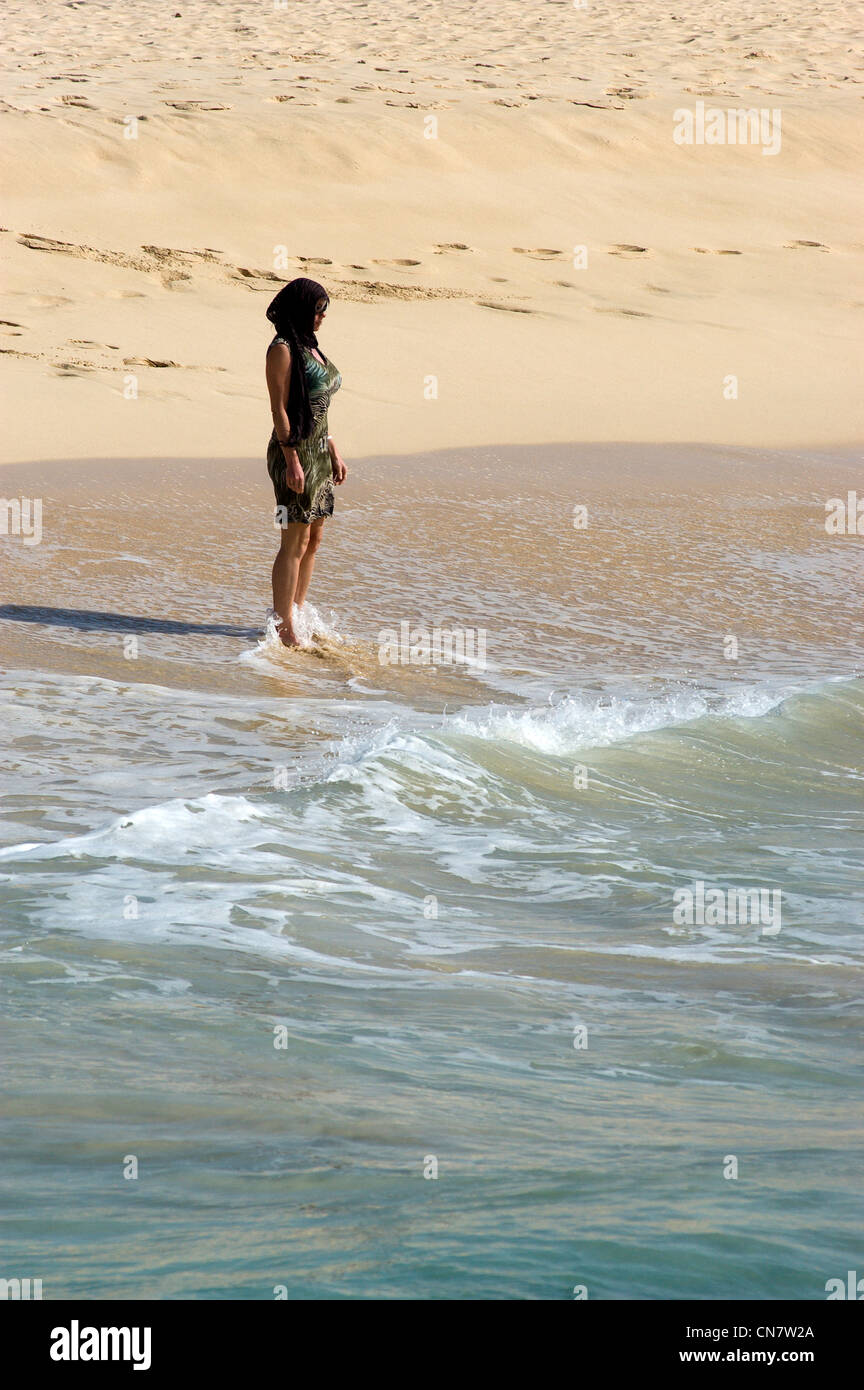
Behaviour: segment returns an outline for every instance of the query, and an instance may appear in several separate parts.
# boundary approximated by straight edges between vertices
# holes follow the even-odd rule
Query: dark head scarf
[[[285,339],[289,346],[292,362],[287,408],[290,427],[289,442],[295,445],[310,435],[314,425],[310,405],[303,349],[319,348],[314,329],[314,321],[317,305],[323,300],[329,304],[329,295],[319,283],[300,276],[283,287],[268,306],[266,316],[275,327],[277,335]]]

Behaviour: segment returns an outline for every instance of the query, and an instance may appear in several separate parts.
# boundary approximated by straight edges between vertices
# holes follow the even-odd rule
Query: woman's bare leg
[[[309,539],[310,528],[308,524],[292,523],[282,529],[280,549],[274,562],[272,572],[273,606],[280,619],[279,634],[284,645],[299,645],[293,622],[293,605],[297,600],[298,578]]]
[[[323,534],[324,517],[310,524],[308,542],[300,564],[295,597],[295,601],[298,608],[304,603],[313,571],[316,556]]]

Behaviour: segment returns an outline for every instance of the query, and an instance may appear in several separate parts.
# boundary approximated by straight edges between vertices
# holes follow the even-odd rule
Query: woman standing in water
[[[280,639],[287,646],[299,645],[294,625],[294,607],[300,608],[305,600],[325,520],[334,510],[333,483],[342,484],[348,471],[328,430],[327,413],[331,398],[341,384],[341,374],[318,347],[317,334],[329,303],[329,295],[319,283],[299,277],[285,286],[274,298],[265,312],[277,331],[267,350],[266,377],[274,426],[267,450],[267,467],[274,489],[281,528],[281,545],[272,569],[273,602]]]

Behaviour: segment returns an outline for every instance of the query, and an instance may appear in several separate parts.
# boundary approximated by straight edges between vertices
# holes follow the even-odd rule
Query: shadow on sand
[[[0,605],[0,620],[75,628],[81,631],[107,630],[128,633],[159,633],[169,635],[198,634],[241,638],[247,640],[261,638],[261,629],[245,628],[222,623],[197,623],[181,620],[163,619],[97,611],[8,604]]]

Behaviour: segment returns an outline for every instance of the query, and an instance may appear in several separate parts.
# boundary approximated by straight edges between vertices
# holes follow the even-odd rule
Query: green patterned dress
[[[297,445],[297,451],[305,477],[305,490],[299,494],[288,488],[285,481],[285,457],[274,428],[267,447],[267,467],[274,489],[277,506],[282,509],[279,520],[282,526],[296,522],[307,523],[334,514],[334,496],[331,461],[328,448],[328,410],[331,399],[342,383],[341,373],[326,357],[323,366],[308,349],[303,349],[313,426],[311,434]],[[269,346],[286,340],[276,335]]]

